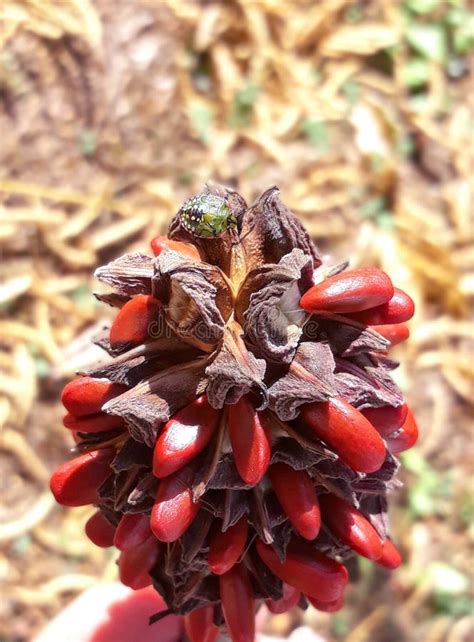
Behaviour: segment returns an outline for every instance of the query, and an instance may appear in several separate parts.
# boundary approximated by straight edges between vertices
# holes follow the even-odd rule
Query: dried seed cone
[[[153,239],[153,255],[130,253],[97,270],[96,276],[113,290],[96,296],[118,310],[109,332],[96,341],[112,356],[66,386],[62,400],[68,412],[65,422],[76,440],[75,458],[59,467],[51,478],[51,488],[59,503],[72,507],[92,503],[99,509],[86,525],[86,533],[98,546],[114,545],[121,551],[118,564],[121,580],[135,589],[152,583],[167,603],[169,612],[185,615],[188,634],[193,642],[214,640],[225,625],[234,642],[254,640],[254,612],[264,600],[274,612],[309,604],[328,613],[341,608],[348,577],[345,561],[359,554],[388,569],[400,565],[400,555],[386,530],[387,491],[396,486],[397,454],[415,443],[418,432],[415,422],[390,374],[397,364],[386,356],[389,348],[409,336],[405,322],[414,311],[410,297],[394,287],[388,275],[373,267],[346,271],[346,265],[323,267],[318,252],[300,223],[281,201],[276,187],[265,192],[250,208],[234,190],[210,187],[186,203],[170,224],[168,236]]]

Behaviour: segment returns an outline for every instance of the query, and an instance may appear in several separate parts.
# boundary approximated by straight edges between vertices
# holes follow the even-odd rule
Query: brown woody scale
[[[386,493],[396,487],[397,453],[410,445],[404,439],[407,410],[402,395],[389,374],[397,365],[386,356],[391,339],[408,331],[395,317],[387,307],[397,303],[389,278],[375,270],[345,272],[347,264],[323,268],[317,249],[301,224],[280,200],[278,188],[270,188],[250,208],[235,191],[215,186],[204,191],[224,198],[237,226],[214,238],[198,238],[177,214],[170,226],[167,238],[155,241],[155,257],[140,253],[128,254],[97,270],[97,277],[114,290],[96,297],[119,310],[115,323],[97,341],[111,356],[68,386],[62,398],[69,412],[64,423],[75,434],[77,455],[103,458],[96,476],[80,466],[98,466],[91,460],[73,460],[56,471],[50,484],[59,502],[68,505],[97,504],[99,511],[89,523],[86,532],[101,546],[114,544],[123,551],[119,564],[122,580],[137,589],[152,581],[173,614],[188,614],[187,631],[192,641],[216,639],[210,634],[225,622],[233,639],[252,640],[254,632],[244,613],[264,599],[276,613],[297,603],[304,609],[308,603],[327,611],[340,609],[347,574],[344,565],[356,552],[393,569],[399,563],[398,553],[387,538]],[[88,402],[86,382],[99,380],[105,391],[99,408]],[[180,430],[192,431],[180,444]],[[300,571],[308,559],[309,577]],[[331,572],[339,585],[332,591]]]

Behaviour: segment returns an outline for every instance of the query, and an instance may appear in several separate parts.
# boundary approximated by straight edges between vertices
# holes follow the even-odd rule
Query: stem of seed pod
[[[230,277],[233,291],[237,293],[247,273],[245,254],[242,244],[237,234],[232,231],[233,241],[231,248]]]

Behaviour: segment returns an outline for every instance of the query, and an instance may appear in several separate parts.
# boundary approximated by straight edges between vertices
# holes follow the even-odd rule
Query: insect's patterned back
[[[225,198],[209,193],[204,193],[193,197],[184,203],[179,213],[181,222],[185,229],[194,235],[203,238],[214,238],[219,236],[229,230],[237,228],[237,221],[235,217],[231,212]]]

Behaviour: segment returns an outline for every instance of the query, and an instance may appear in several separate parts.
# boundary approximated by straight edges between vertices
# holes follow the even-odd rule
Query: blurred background
[[[351,265],[379,265],[417,301],[409,342],[393,352],[403,362],[396,376],[418,418],[422,436],[416,448],[402,455],[404,488],[392,496],[392,535],[403,551],[406,564],[393,574],[364,563],[359,583],[351,588],[345,609],[333,616],[310,610],[273,617],[266,631],[285,636],[301,623],[313,627],[327,642],[466,642],[472,639],[471,552],[474,530],[470,522],[474,505],[472,417],[473,335],[468,308],[474,294],[474,261],[469,176],[472,169],[473,98],[469,56],[474,45],[474,19],[467,0],[331,0],[312,2],[301,0],[166,0],[1,0],[0,9],[0,455],[2,499],[0,510],[0,641],[26,642],[74,596],[96,583],[116,579],[115,552],[88,544],[82,528],[91,510],[56,507],[46,484],[51,470],[68,456],[71,440],[61,425],[60,390],[77,369],[97,355],[88,342],[109,312],[92,298],[94,268],[130,249],[146,250],[151,237],[163,231],[180,204],[210,179],[233,186],[250,201],[269,186],[279,184],[284,201],[299,215],[328,259],[351,258]]]

